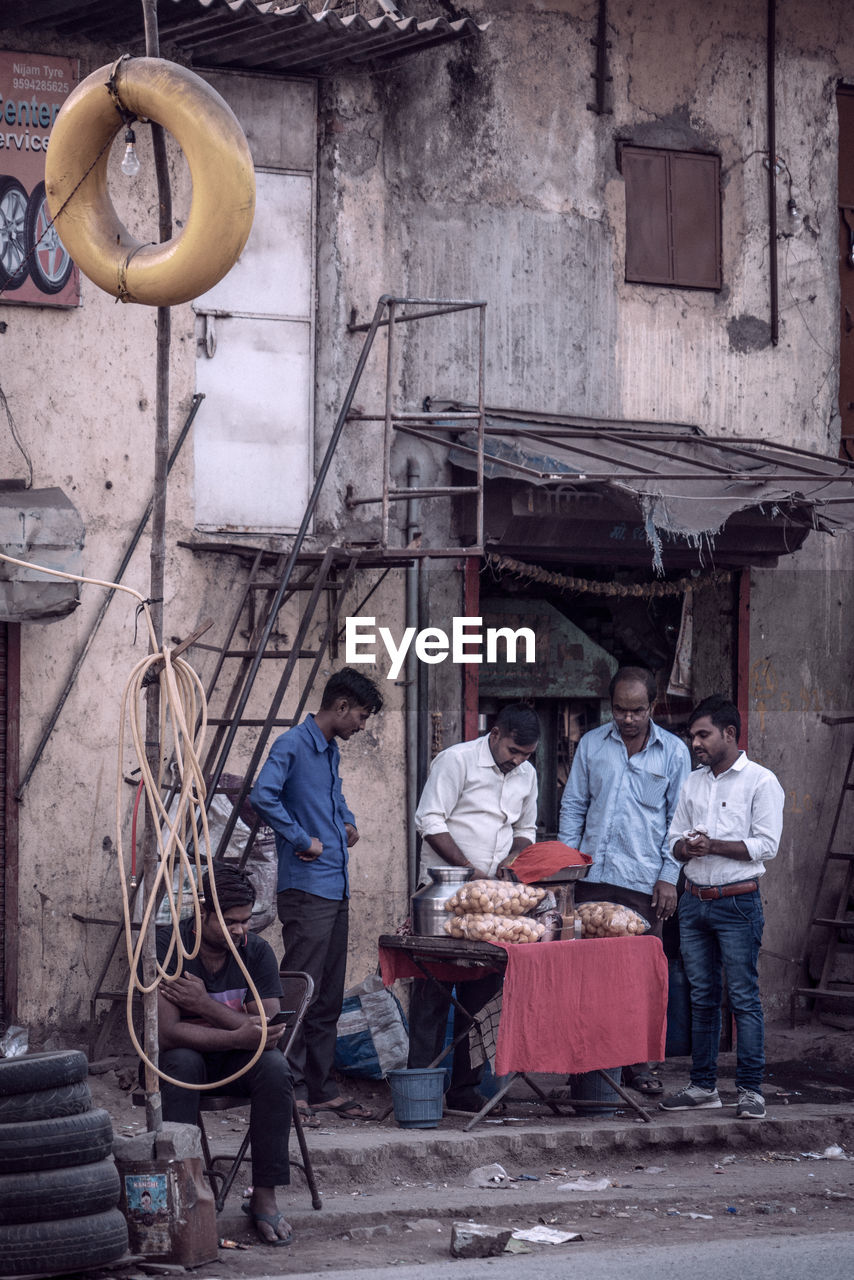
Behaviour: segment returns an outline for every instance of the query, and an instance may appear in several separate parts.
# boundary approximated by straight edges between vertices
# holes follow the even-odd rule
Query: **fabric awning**
[[[426,20],[403,16],[389,3],[390,12],[370,17],[331,8],[314,13],[306,4],[287,4],[274,0],[160,0],[157,13],[162,57],[177,51],[195,67],[318,76],[384,67],[441,44],[473,37],[485,29],[468,16],[452,20],[442,13]],[[48,4],[18,5],[14,24],[19,31],[51,31],[62,37],[82,37],[115,45],[118,50],[141,54],[145,43],[141,0],[53,0]]]
[[[760,531],[772,523],[791,532],[778,553],[798,549],[810,528],[831,532],[854,530],[854,463],[763,440],[714,437],[693,426],[669,423],[605,421],[489,408],[486,415],[484,470],[485,480],[514,480],[559,492],[565,498],[574,496],[583,508],[585,498],[609,496],[619,510],[625,511],[627,499],[640,516],[656,569],[662,568],[663,539],[712,549],[729,523],[756,530],[763,556],[774,553]],[[460,421],[460,434],[448,448],[449,461],[468,470],[475,469],[477,437],[469,421]],[[448,410],[448,419],[472,406],[432,401],[432,410]]]

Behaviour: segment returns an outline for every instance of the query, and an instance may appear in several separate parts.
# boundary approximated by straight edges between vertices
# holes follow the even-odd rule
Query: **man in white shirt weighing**
[[[716,695],[702,701],[691,714],[688,727],[694,755],[700,765],[684,782],[670,829],[671,850],[676,860],[685,864],[686,886],[679,902],[680,949],[691,992],[692,1022],[692,1065],[690,1085],[659,1103],[665,1111],[722,1107],[716,1084],[721,1021],[722,972],[726,974],[728,999],[735,1018],[737,1038],[737,1118],[763,1118],[764,1022],[758,985],[757,962],[764,922],[759,886],[767,862],[776,855],[782,831],[784,792],[773,773],[752,761],[737,747],[742,724],[737,708],[723,696]]]
[[[451,865],[472,868],[475,877],[501,877],[506,860],[536,840],[537,776],[530,760],[538,744],[541,729],[536,713],[528,705],[516,704],[503,708],[488,735],[453,746],[439,753],[432,763],[415,816],[416,829],[439,860]],[[417,979],[413,984],[409,1020],[410,1029],[409,1068],[427,1067],[440,1055],[444,1042],[452,984]],[[486,1100],[477,1092],[483,1070],[471,1066],[467,1038],[455,1047],[451,1082],[446,1103],[453,1109],[479,1111]],[[501,987],[501,974],[488,973],[483,977],[458,983],[457,1000],[471,1015],[477,1013]]]

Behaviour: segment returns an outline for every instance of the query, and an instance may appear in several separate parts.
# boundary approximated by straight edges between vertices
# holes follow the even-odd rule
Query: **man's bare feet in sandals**
[[[241,1206],[243,1210],[249,1217],[261,1242],[273,1247],[279,1247],[290,1245],[293,1234],[292,1229],[277,1206],[274,1188],[263,1188],[255,1187],[250,1202]]]
[[[376,1119],[376,1114],[355,1099],[339,1097],[328,1101],[312,1104],[313,1110],[317,1112],[330,1111],[345,1119],[358,1119],[368,1121]]]

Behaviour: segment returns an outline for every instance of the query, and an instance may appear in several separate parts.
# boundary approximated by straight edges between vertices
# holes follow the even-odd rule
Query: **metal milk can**
[[[413,933],[422,936],[446,936],[444,926],[450,915],[444,908],[445,903],[472,875],[472,869],[445,865],[425,868],[432,881],[418,890],[411,897],[411,913]]]

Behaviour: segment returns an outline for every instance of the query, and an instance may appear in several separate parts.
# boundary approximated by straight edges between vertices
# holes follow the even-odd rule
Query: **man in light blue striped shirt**
[[[576,883],[575,902],[602,900],[628,906],[647,918],[660,936],[662,922],[675,914],[677,900],[676,885],[680,869],[669,849],[668,832],[682,784],[692,768],[687,745],[651,720],[657,689],[654,674],[643,667],[622,667],[614,674],[609,689],[613,721],[585,734],[578,746],[561,804],[559,839],[594,858],[586,879]],[[627,1069],[640,1092],[660,1093],[661,1083],[643,1064]]]

